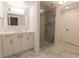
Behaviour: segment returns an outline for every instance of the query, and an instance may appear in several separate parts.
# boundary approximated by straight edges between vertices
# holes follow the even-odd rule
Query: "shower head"
[[[44,9],[40,9],[40,13],[43,13],[44,11]]]

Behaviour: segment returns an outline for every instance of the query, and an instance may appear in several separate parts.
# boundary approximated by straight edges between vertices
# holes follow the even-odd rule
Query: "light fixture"
[[[63,4],[63,1],[59,1],[59,4]]]
[[[40,13],[43,13],[44,11],[44,9],[40,9]]]
[[[10,7],[22,8],[28,8],[28,6],[24,3],[26,2],[20,1],[7,1],[9,2],[5,2],[10,5]]]
[[[24,15],[24,10],[23,9],[15,8],[9,8],[11,9],[10,13],[22,15]]]

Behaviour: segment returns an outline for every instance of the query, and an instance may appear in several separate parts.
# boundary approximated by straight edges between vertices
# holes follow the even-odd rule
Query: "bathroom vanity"
[[[16,56],[26,51],[34,48],[35,51],[39,50],[38,46],[40,45],[36,42],[39,42],[38,38],[37,29],[38,25],[37,27],[37,21],[38,23],[37,18],[38,20],[37,15],[37,11],[36,13],[37,9],[37,2],[31,3],[30,1],[28,5],[26,2],[13,2],[7,1],[9,2],[1,2],[0,5],[0,11],[1,9],[0,16],[0,57],[7,57]],[[30,8],[29,6],[30,4]]]
[[[1,56],[0,57],[7,57],[16,56],[30,49],[33,49],[33,43],[34,35],[33,34],[35,33],[31,32],[25,32],[23,33],[19,33],[5,34],[1,34],[0,37],[0,52]]]

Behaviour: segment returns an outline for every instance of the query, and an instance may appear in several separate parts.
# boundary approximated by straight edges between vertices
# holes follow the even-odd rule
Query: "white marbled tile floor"
[[[57,54],[53,52],[54,48],[55,47],[51,47],[50,45],[50,47],[42,49],[40,50],[42,51],[38,51],[40,52],[36,54],[34,51],[30,51],[22,54],[21,56],[17,57],[18,58],[78,58],[79,56],[79,55],[70,53],[68,52],[63,52],[59,54]]]

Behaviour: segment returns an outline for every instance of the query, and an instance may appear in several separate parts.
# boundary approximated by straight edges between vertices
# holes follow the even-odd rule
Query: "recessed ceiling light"
[[[63,4],[64,2],[63,1],[59,1],[59,4]]]
[[[69,1],[59,1],[59,4],[63,4]]]

